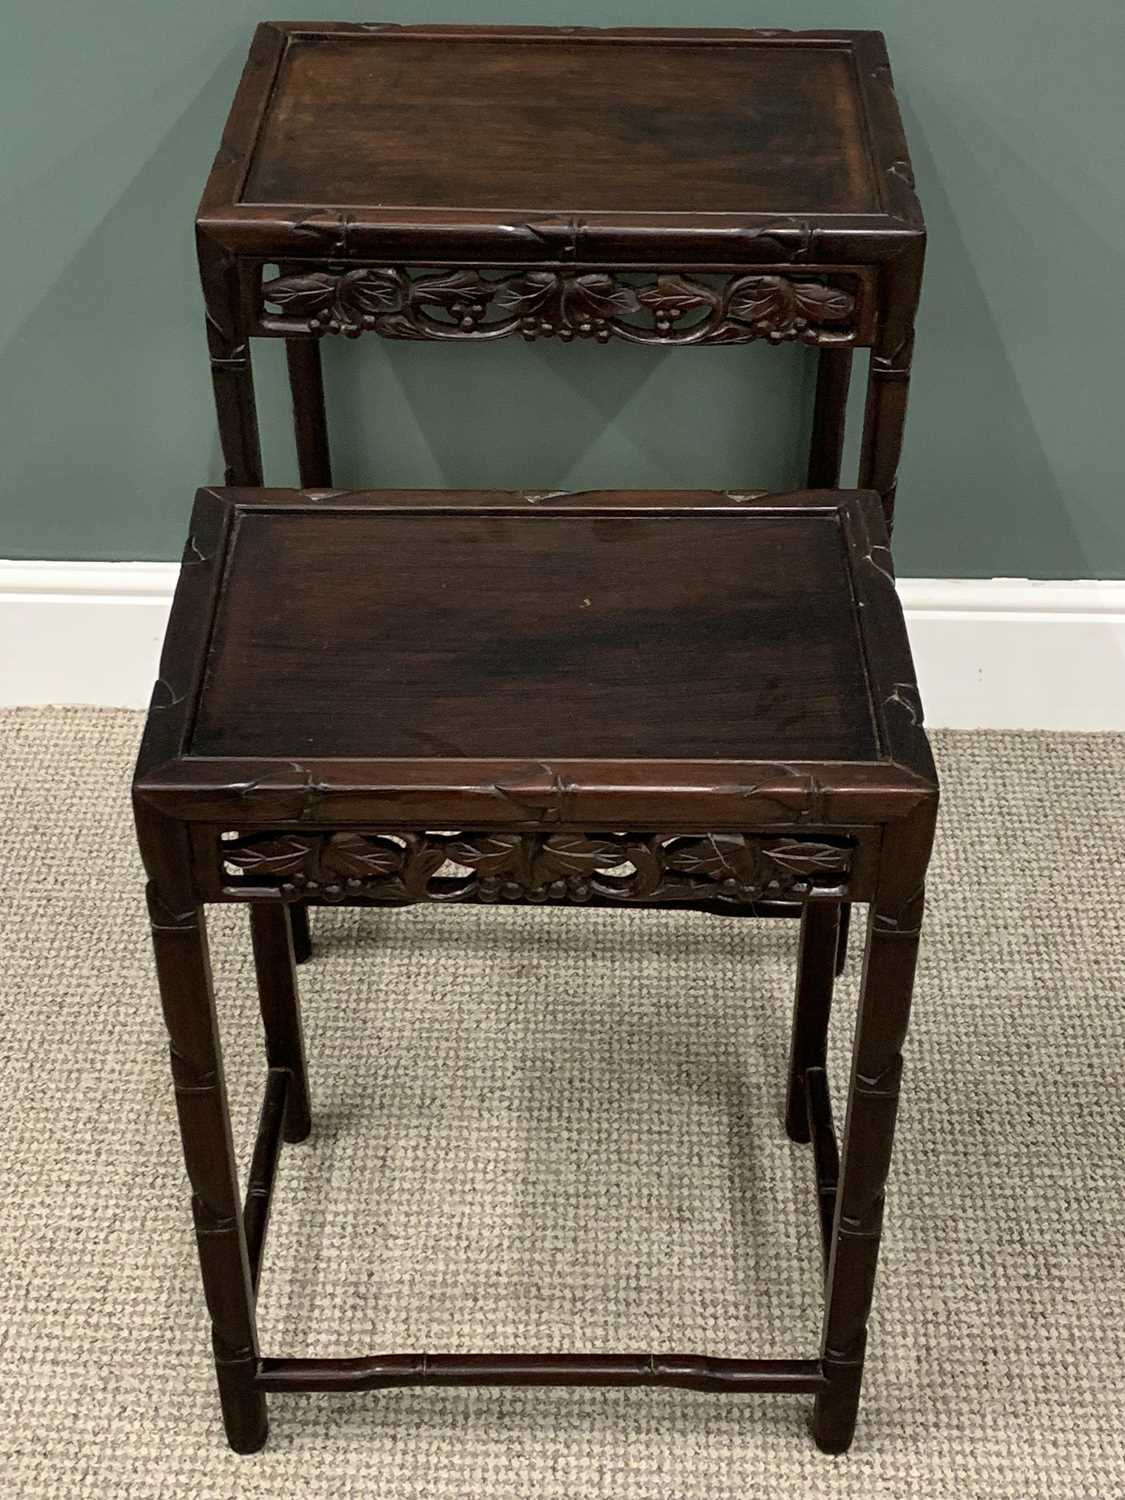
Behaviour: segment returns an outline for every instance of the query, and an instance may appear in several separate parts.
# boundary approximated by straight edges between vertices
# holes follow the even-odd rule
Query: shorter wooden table
[[[243,489],[199,492],[135,782],[135,807],[223,1413],[231,1446],[250,1452],[266,1441],[266,1393],[434,1384],[673,1385],[720,1392],[815,1392],[814,1438],[827,1452],[846,1449],[854,1431],[937,791],[877,494],[858,492],[763,494],[332,492]],[[518,902],[606,907],[690,908],[732,917],[801,910],[800,951],[786,1113],[790,1136],[813,1143],[825,1263],[825,1319],[820,1353],[797,1360],[712,1358],[698,1353],[472,1354],[395,1353],[327,1360],[262,1356],[254,1306],[281,1139],[302,1140],[311,1118],[287,906],[296,903]],[[205,902],[249,903],[268,1062],[265,1100],[244,1203],[239,1190],[207,954]],[[867,946],[842,1151],[838,1154],[824,1065],[840,903],[870,903]]]
[[[596,347],[614,340],[666,349],[797,342],[817,352],[818,371],[807,476],[810,487],[839,484],[853,351],[870,349],[859,482],[880,493],[889,523],[893,512],[926,235],[883,36],[877,32],[367,24],[282,21],[259,24],[196,218],[197,241],[217,410],[228,485],[263,482],[251,358],[254,339],[286,340],[301,483],[328,487],[332,479],[319,342],[326,337],[371,335],[441,344],[548,338]]]

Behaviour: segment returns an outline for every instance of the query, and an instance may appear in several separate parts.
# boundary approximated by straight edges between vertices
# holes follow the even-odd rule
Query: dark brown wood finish
[[[254,1385],[258,1362],[253,1280],[243,1223],[202,908],[170,906],[156,881],[149,882],[149,908],[158,979],[169,1039],[173,1079],[186,1166],[192,1190],[192,1207],[203,1286],[212,1327],[212,1341],[221,1404],[229,1442],[239,1452],[253,1451],[263,1444],[267,1430],[266,1402]]]
[[[852,371],[853,350],[826,347],[820,350],[807,480],[808,488],[829,488],[839,485],[841,477],[847,401]]]
[[[876,733],[857,651],[845,553],[836,516],[736,511],[702,525],[687,511],[633,516],[531,508],[510,516],[322,509],[288,516],[282,526],[266,508],[241,512],[190,744],[191,755],[208,758],[317,753],[327,758],[636,759],[661,753],[667,759],[864,761],[876,755]],[[791,651],[803,659],[801,693],[781,678],[776,663]]]
[[[262,483],[263,475],[248,327],[241,316],[241,271],[235,254],[197,227],[198,263],[205,302],[207,336],[220,438],[225,464],[224,476],[226,484],[249,485]]]
[[[284,1123],[284,1139],[294,1143],[305,1139],[311,1127],[311,1120],[305,1052],[297,989],[293,935],[284,909],[264,906],[253,906],[250,911],[250,923],[267,1057],[271,1070],[283,1070],[290,1075]]]
[[[937,785],[925,736],[878,495],[824,490],[788,494],[277,491],[251,488],[199,492],[137,772],[134,796],[216,1358],[223,1413],[232,1446],[248,1452],[266,1440],[265,1391],[370,1389],[421,1384],[671,1385],[719,1392],[815,1392],[814,1437],[828,1452],[844,1449],[854,1428]],[[468,901],[687,908],[737,917],[804,910],[787,1113],[790,1134],[811,1139],[827,1270],[821,1354],[805,1360],[716,1359],[696,1354],[382,1354],[340,1360],[261,1357],[253,1312],[280,1146],[308,1132],[308,1093],[288,914],[307,902],[396,904]],[[249,903],[268,1060],[264,1103],[245,1204],[240,1204],[201,913],[207,900]],[[872,904],[843,1150],[838,1152],[823,1061],[839,912],[847,900]],[[690,676],[698,689],[689,715],[680,697]]]
[[[407,1353],[352,1359],[262,1359],[255,1388],[264,1391],[361,1391],[412,1386],[661,1386],[729,1394],[822,1392],[826,1387],[818,1360],[768,1360],[726,1359],[684,1354],[627,1353],[623,1354],[445,1354]]]
[[[733,33],[386,27],[331,29],[292,29],[278,68],[274,95],[237,201],[244,205],[307,204],[330,208],[339,203],[442,210],[554,212],[562,203],[587,211],[625,213],[768,213],[815,204],[827,212],[865,214],[882,208],[866,140],[848,43],[808,46],[798,38]],[[800,128],[805,150],[797,164],[775,147]]]
[[[877,32],[799,32],[263,23],[259,25],[199,215],[238,250],[280,261],[321,248],[352,251],[375,264],[417,247],[416,264],[436,254],[444,263],[451,238],[496,264],[531,260],[578,235],[595,259],[628,244],[634,264],[658,264],[661,237],[675,242],[675,252],[730,265],[744,260],[742,241],[766,240],[749,259],[757,263],[793,249],[826,240],[838,262],[864,264],[893,260],[901,247],[887,243],[855,253],[860,235],[909,238],[922,227],[883,40]],[[549,224],[564,209],[583,216],[578,224]],[[306,227],[287,217],[293,209],[309,213]],[[457,74],[455,89],[440,80]]]
[[[810,1140],[807,1108],[806,1077],[810,1069],[825,1067],[827,1039],[835,974],[840,907],[808,902],[802,912],[785,1118],[787,1132],[792,1140],[803,1143]]]
[[[315,358],[299,352],[302,342],[335,333],[444,341],[550,337],[677,346],[796,340],[822,349],[808,482],[837,483],[851,349],[873,348],[863,452],[863,484],[879,491],[891,516],[925,236],[883,40],[879,33],[265,23],[258,28],[198,215],[199,244],[228,484],[261,482],[248,341],[260,335],[288,339],[303,483],[330,484],[322,386]]]
[[[812,1431],[819,1447],[826,1452],[843,1452],[850,1446],[856,1425],[867,1337],[867,1321],[872,1301],[903,1064],[902,1051],[906,1036],[923,909],[923,879],[933,837],[936,800],[918,805],[911,817],[887,831],[880,863],[879,888],[870,909],[862,984],[827,1275],[821,1363],[828,1387],[817,1397]]]
[[[286,340],[287,363],[291,389],[300,482],[305,489],[332,487],[332,480],[324,391],[319,343],[305,339]]]
[[[925,232],[882,37],[874,32],[432,26],[336,23],[263,23],[257,31],[198,215],[199,254],[227,484],[262,483],[250,349],[253,336],[286,338],[301,485],[331,486],[328,430],[317,340],[332,333],[461,343],[514,336],[693,347],[759,340],[810,344],[820,352],[807,481],[811,488],[839,484],[853,349],[872,347],[860,482],[879,492],[892,521]],[[310,953],[306,915],[291,909],[297,961]]]
[[[285,1068],[269,1068],[256,1140],[248,1178],[243,1217],[243,1224],[252,1285],[256,1293],[258,1286],[275,1179],[283,1142],[290,1089],[293,1083],[293,1074]],[[251,916],[259,909],[251,907]]]

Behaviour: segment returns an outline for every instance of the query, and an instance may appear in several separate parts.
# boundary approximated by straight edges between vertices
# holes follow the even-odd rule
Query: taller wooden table
[[[265,23],[259,25],[197,217],[198,247],[227,483],[263,483],[250,350],[253,337],[286,339],[302,485],[332,486],[319,345],[326,334],[469,343],[509,337],[626,341],[668,347],[797,340],[820,351],[807,483],[817,487],[838,484],[853,349],[871,348],[859,484],[880,494],[889,523],[901,444],[925,235],[883,39],[879,33]]]

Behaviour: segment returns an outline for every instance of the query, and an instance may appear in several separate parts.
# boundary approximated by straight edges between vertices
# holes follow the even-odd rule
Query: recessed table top
[[[587,254],[596,255],[598,226],[731,230],[771,224],[812,235],[818,226],[916,233],[921,224],[883,40],[876,32],[800,32],[267,23],[259,27],[201,210],[201,219],[221,238],[220,223],[240,223],[246,237],[315,250],[317,229],[333,217],[348,227],[337,248],[349,255],[366,227],[394,233],[386,249],[402,251],[405,225],[470,224],[501,253],[521,249],[519,229],[543,219],[582,224]]]
[[[208,656],[206,679],[190,747],[192,755],[499,758],[870,759],[877,755],[839,527],[834,518],[754,515],[591,516],[582,512],[496,516],[351,511],[274,514],[260,509],[239,518]]]
[[[842,778],[895,760],[921,717],[877,501],[871,494],[827,491],[780,495],[706,493],[325,492],[200,491],[150,725],[155,738],[141,761],[153,785],[214,783],[241,797],[277,786],[370,789],[411,781],[452,790],[566,780],[573,768],[605,789],[626,785],[703,785],[731,797],[747,767],[763,765],[798,787],[801,766],[829,766]],[[161,729],[163,707],[179,728]]]
[[[645,41],[400,37],[375,32],[318,39],[295,37],[286,49],[240,201],[244,202],[481,208],[548,212],[567,202],[577,209],[645,212],[797,212],[806,207],[861,213],[879,208],[850,48],[750,42],[738,45]]]

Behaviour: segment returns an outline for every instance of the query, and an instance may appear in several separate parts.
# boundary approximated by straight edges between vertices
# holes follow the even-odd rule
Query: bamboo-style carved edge
[[[237,203],[249,164],[271,96],[273,82],[288,41],[287,33],[293,29],[285,23],[261,22],[255,27],[248,53],[199,206],[197,219],[205,219],[212,211]]]
[[[439,1353],[386,1353],[362,1358],[262,1358],[255,1381],[257,1390],[275,1392],[361,1391],[416,1386],[663,1386],[726,1394],[762,1392],[821,1392],[826,1384],[818,1360],[736,1359],[687,1354],[591,1353],[559,1354]]]
[[[200,490],[196,496],[160,660],[136,767],[136,779],[142,778],[148,771],[186,752],[214,609],[214,602],[220,583],[234,509],[212,490]]]
[[[476,495],[312,492],[204,488],[197,497],[192,536],[166,638],[163,666],[167,707],[151,717],[134,788],[134,797],[162,813],[189,821],[229,820],[228,827],[251,815],[258,825],[379,823],[387,827],[527,826],[650,827],[665,822],[670,799],[678,805],[671,826],[719,831],[793,822],[826,829],[908,815],[914,802],[935,784],[925,735],[898,734],[891,763],[665,762],[470,760],[280,760],[248,757],[195,759],[184,751],[206,653],[211,607],[233,514],[247,507],[340,508],[435,515],[446,506],[460,514],[521,511],[527,516],[645,513],[668,516],[655,492],[631,496],[481,492]],[[693,492],[675,497],[677,510],[840,513],[848,540],[863,539],[852,557],[873,689],[891,716],[896,685],[914,683],[908,655],[886,657],[880,641],[901,631],[901,616],[890,578],[880,595],[878,568],[855,560],[866,547],[878,564],[885,539],[869,497],[821,491],[792,495]],[[915,702],[902,693],[901,714],[909,717]]]
[[[210,237],[234,253],[277,258],[292,255],[302,241],[323,255],[402,258],[419,265],[424,257],[441,262],[526,261],[539,251],[559,261],[620,269],[638,259],[653,264],[650,248],[684,261],[714,253],[726,263],[781,260],[789,264],[850,260],[875,265],[900,254],[904,244],[921,232],[921,214],[908,186],[908,156],[881,33],[863,31],[694,28],[479,27],[280,22],[259,24],[196,220]],[[891,144],[878,166],[886,213],[828,215],[812,221],[792,215],[729,214],[717,226],[714,215],[610,213],[587,217],[547,213],[500,223],[496,212],[397,207],[381,220],[377,209],[248,204],[239,200],[278,69],[290,38],[300,35],[378,35],[386,41],[426,37],[487,41],[507,36],[565,41],[588,36],[627,45],[633,43],[741,45],[800,42],[850,51],[856,68],[860,92],[869,120]]]
[[[207,212],[197,222],[198,230],[248,268],[307,259],[328,263],[344,261],[423,268],[439,266],[489,268],[539,266],[546,268],[641,272],[681,266],[715,274],[784,267],[804,276],[832,275],[842,268],[853,274],[894,264],[924,233],[884,215],[832,215],[813,220],[789,215],[726,214],[699,220],[689,214],[607,213],[583,219],[568,214],[516,215],[504,223],[493,210],[392,209],[381,219],[374,210],[309,209],[308,205],[264,206],[238,204]]]
[[[924,712],[901,601],[897,589],[889,537],[882,514],[872,502],[858,495],[849,497],[844,508],[844,532],[858,613],[874,713],[882,744],[889,758],[923,785],[936,789],[937,774],[924,724]]]
[[[913,171],[885,39],[881,32],[870,31],[857,35],[853,51],[861,95],[868,118],[869,139],[878,142],[880,150],[876,164],[883,203],[887,215],[920,234],[924,234],[924,216],[916,193]]]
[[[503,829],[532,832],[546,825],[559,831],[642,829],[662,825],[668,833],[769,831],[772,825],[860,836],[864,827],[909,816],[914,803],[928,791],[913,772],[882,762],[777,766],[763,763],[665,762],[630,763],[562,761],[534,766],[508,761],[378,761],[222,759],[202,760],[185,757],[155,766],[135,788],[134,796],[157,811],[190,822],[237,827],[330,829],[377,826],[391,832],[436,828]]]

